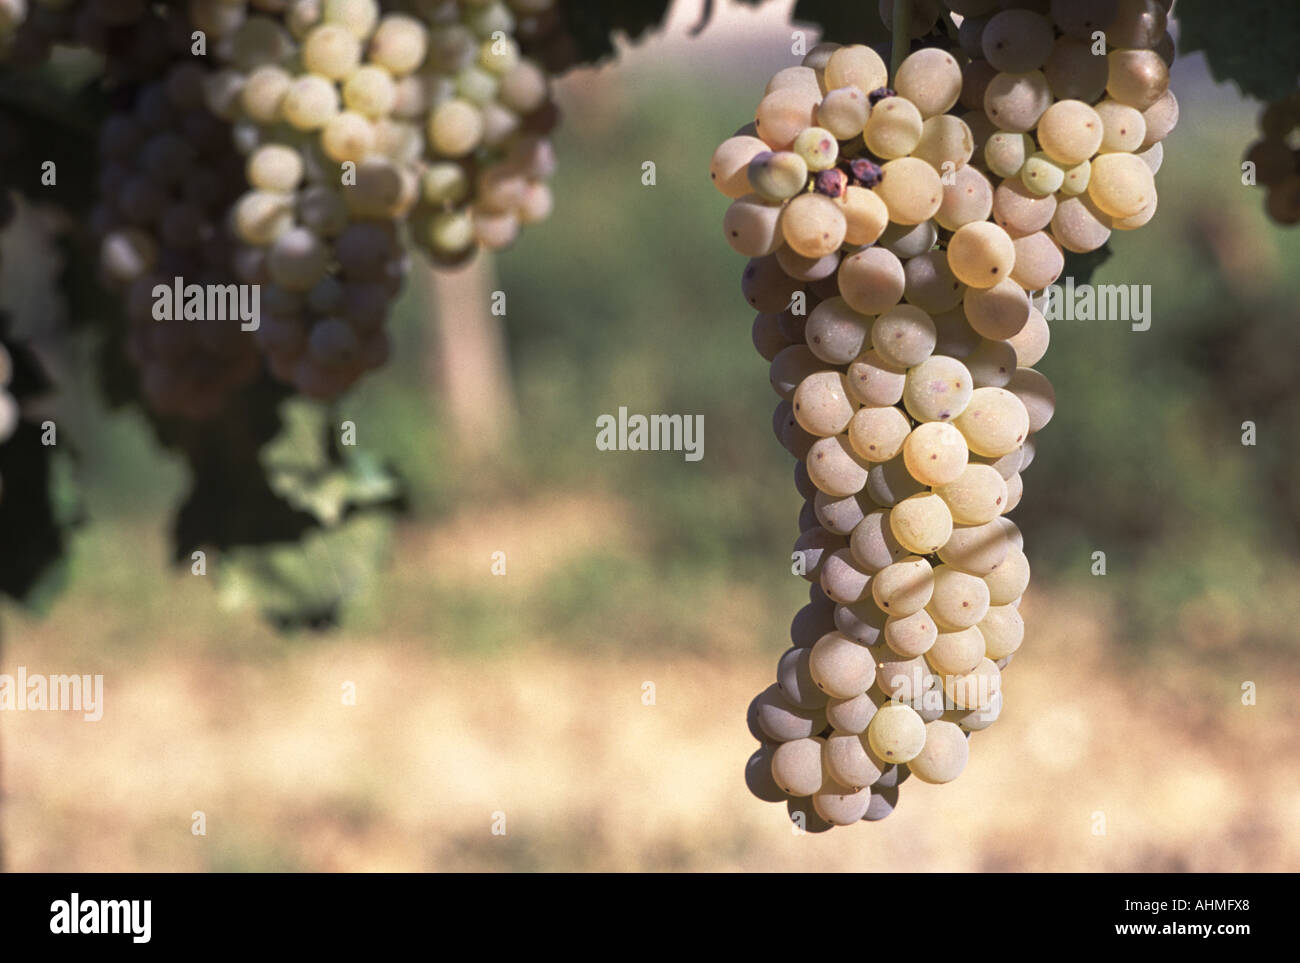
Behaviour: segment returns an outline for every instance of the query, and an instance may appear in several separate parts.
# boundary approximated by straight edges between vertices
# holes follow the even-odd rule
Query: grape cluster
[[[1245,159],[1254,165],[1255,183],[1266,188],[1265,210],[1270,218],[1277,223],[1290,226],[1300,223],[1300,90],[1268,104],[1261,115],[1259,124],[1261,136],[1248,150]]]
[[[1020,531],[1006,516],[1018,505],[1038,433],[1054,413],[1054,390],[1036,366],[1049,344],[1043,291],[1064,271],[1065,251],[1091,251],[1114,231],[1140,227],[1155,210],[1154,170],[1178,109],[1168,88],[1163,5],[1123,2],[1051,4],[1052,15],[1006,3],[956,2],[963,51],[923,46],[904,59],[892,80],[880,53],[866,46],[823,44],[770,80],[751,123],[718,146],[709,171],[716,188],[733,200],[723,220],[727,242],[750,260],[741,277],[742,294],[757,313],[752,334],[779,398],[772,428],[797,461],[795,483],[804,500],[793,558],[811,587],[809,603],[795,617],[776,679],[749,707],[749,728],[761,745],[747,763],[746,782],[759,799],[784,802],[810,832],[885,817],[894,809],[903,779],[948,783],[968,761],[968,735],[994,723],[1002,708],[1001,674],[1025,638],[1019,606],[1031,574]],[[1098,57],[1080,39],[1096,27],[1117,45]],[[923,8],[912,33],[924,33],[934,21]]]
[[[411,239],[439,264],[453,266],[471,257],[478,245],[499,249],[513,241],[520,225],[540,220],[549,212],[553,158],[544,135],[554,121],[546,72],[522,54],[510,32],[516,28],[515,10],[539,15],[551,5],[534,0],[480,3],[426,2],[386,13],[375,0],[295,0],[277,14],[245,11],[242,4],[202,4],[194,0],[190,15],[215,38],[215,56],[220,66],[206,82],[208,108],[234,126],[236,145],[247,154],[247,192],[236,202],[232,221],[252,283],[263,283],[269,311],[258,337],[272,372],[309,396],[332,397],[387,360],[390,345],[382,324],[406,274],[400,226],[409,222]]]
[[[103,284],[123,296],[128,326],[126,349],[128,358],[139,369],[142,399],[157,412],[190,418],[207,418],[220,411],[231,392],[252,381],[260,367],[257,347],[230,308],[193,321],[182,316],[183,302],[173,306],[174,317],[163,321],[155,316],[155,287],[173,288],[176,277],[188,285],[231,286],[242,267],[225,229],[226,214],[239,192],[243,176],[241,159],[231,143],[229,127],[206,110],[203,103],[204,66],[180,55],[160,79],[135,89],[130,108],[109,115],[99,132],[99,201],[89,220],[100,241],[100,271]]]
[[[312,397],[334,398],[389,357],[384,321],[406,275],[408,239],[441,267],[455,267],[483,248],[509,246],[521,227],[548,216],[555,161],[547,136],[556,120],[547,67],[572,57],[554,0],[194,0],[159,6],[140,0],[30,0],[0,0],[0,61],[25,68],[43,63],[56,43],[79,44],[103,54],[105,85],[116,108],[100,134],[100,203],[90,220],[101,245],[101,271],[108,285],[124,294],[129,320],[128,354],[141,370],[144,398],[159,413],[208,418],[264,365],[276,377]],[[158,324],[152,315],[154,286],[177,278],[200,286],[258,285],[262,318],[254,336],[228,320]]]

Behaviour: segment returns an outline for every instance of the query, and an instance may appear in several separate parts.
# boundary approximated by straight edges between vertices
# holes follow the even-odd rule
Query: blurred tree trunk
[[[480,462],[500,455],[501,446],[507,444],[516,431],[518,412],[507,350],[503,318],[492,312],[493,296],[497,283],[492,256],[483,251],[465,266],[453,271],[436,271],[420,258],[413,272],[425,301],[431,308],[429,350],[425,363],[437,406],[458,459],[467,462]]]

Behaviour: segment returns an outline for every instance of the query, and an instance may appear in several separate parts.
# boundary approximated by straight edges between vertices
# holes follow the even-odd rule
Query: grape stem
[[[912,4],[911,0],[893,0],[893,19],[890,82],[895,83],[900,65],[907,54],[910,46]]]

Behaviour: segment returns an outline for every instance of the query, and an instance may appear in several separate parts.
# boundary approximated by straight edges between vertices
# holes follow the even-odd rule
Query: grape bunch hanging
[[[1261,137],[1248,148],[1246,160],[1254,165],[1255,183],[1266,189],[1265,210],[1269,218],[1282,225],[1291,226],[1300,223],[1300,90],[1285,97],[1269,102],[1261,114],[1259,124]]]
[[[751,122],[719,146],[711,161],[711,181],[731,202],[723,221],[726,240],[749,260],[741,278],[742,295],[757,312],[752,335],[779,398],[772,428],[796,460],[795,485],[804,500],[792,559],[811,586],[809,603],[796,616],[773,683],[750,703],[748,727],[760,745],[747,762],[746,781],[757,798],[782,803],[808,832],[884,818],[894,810],[903,780],[949,783],[968,763],[969,735],[996,722],[1003,705],[1002,674],[1024,641],[1019,605],[1031,574],[1020,531],[1006,515],[1018,505],[1037,436],[1052,418],[1056,399],[1049,380],[1035,368],[1049,347],[1044,292],[1064,271],[1066,252],[1090,252],[1154,216],[1163,139],[1177,123],[1165,5],[1151,0],[1054,0],[1051,5],[952,0],[957,43],[922,46],[903,58],[892,79],[879,51],[863,45],[822,44],[770,79]],[[922,2],[913,10],[912,34],[933,36],[940,6]]]
[[[385,319],[407,273],[407,240],[440,267],[456,267],[481,248],[506,248],[522,228],[549,215],[554,158],[547,135],[557,119],[544,63],[564,62],[563,34],[553,0],[198,0],[172,5],[114,0],[6,0],[0,18],[0,62],[21,69],[43,64],[56,44],[85,46],[104,56],[104,85],[113,110],[99,131],[99,202],[88,219],[100,243],[100,269],[105,284],[122,295],[128,321],[127,354],[139,371],[142,397],[160,415],[208,418],[263,369],[302,394],[329,400],[389,358]],[[227,316],[182,318],[180,324],[158,324],[156,288],[177,278],[198,286],[257,285],[262,312],[256,331]]]

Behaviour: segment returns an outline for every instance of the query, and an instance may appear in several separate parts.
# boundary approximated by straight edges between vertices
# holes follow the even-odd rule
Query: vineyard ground
[[[332,637],[281,640],[248,615],[221,611],[209,586],[157,566],[128,571],[113,546],[133,545],[132,558],[163,558],[163,539],[145,527],[111,523],[79,550],[78,566],[91,569],[45,621],[8,612],[3,671],[104,672],[105,719],[93,725],[59,712],[7,712],[0,716],[9,869],[22,871],[201,870],[882,870],[1295,870],[1300,867],[1300,748],[1290,732],[1300,675],[1281,661],[1215,665],[1166,650],[1136,662],[1078,590],[1036,582],[1025,604],[1030,640],[1008,676],[1008,706],[998,726],[976,736],[968,771],[950,787],[907,784],[899,810],[886,822],[844,836],[794,837],[780,808],[757,802],[744,789],[740,767],[751,746],[742,717],[747,701],[766,681],[780,623],[746,624],[743,585],[716,588],[732,605],[694,605],[694,649],[574,637],[527,615],[582,557],[609,543],[637,552],[631,516],[615,502],[593,512],[593,496],[555,496],[542,513],[524,505],[500,521],[514,569],[497,581],[465,564],[494,541],[472,518],[403,530],[379,602]],[[429,600],[450,591],[499,616],[476,622],[480,645],[467,644],[462,623],[440,620]],[[597,594],[586,601],[605,634],[636,638],[636,626]],[[1259,685],[1258,706],[1241,706],[1240,684],[1249,678]],[[343,683],[356,683],[357,705],[342,705]],[[207,836],[190,833],[197,811],[206,814]],[[655,705],[642,704],[645,682],[654,683]],[[652,603],[663,584],[640,588]]]

